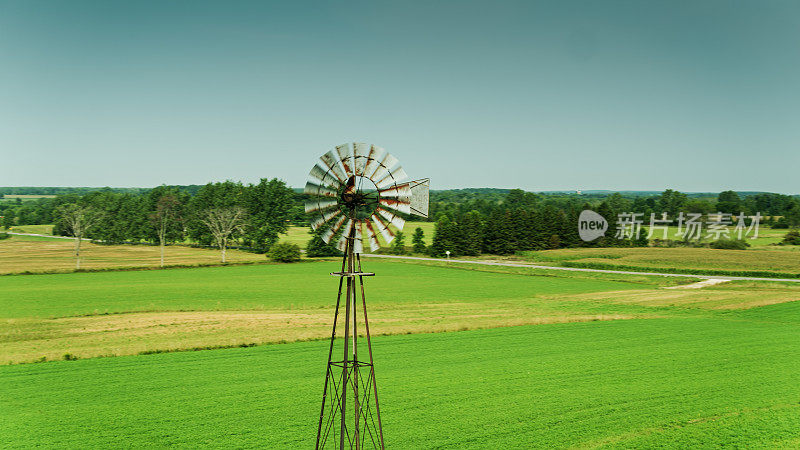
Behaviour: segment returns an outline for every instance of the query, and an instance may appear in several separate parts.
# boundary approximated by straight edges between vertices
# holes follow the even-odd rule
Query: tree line
[[[302,215],[302,195],[295,192],[278,179],[263,179],[256,185],[230,181],[211,183],[199,187],[193,195],[176,186],[160,186],[141,193],[102,189],[82,194],[72,193],[20,204],[12,203],[1,210],[4,226],[35,223],[54,224],[53,234],[91,239],[105,244],[137,243],[152,243],[162,246],[162,265],[164,245],[177,242],[219,247],[225,254],[225,249],[233,245],[261,253],[266,252],[278,240],[280,233],[285,233],[293,218]],[[76,254],[79,254],[80,239],[76,239]]]
[[[508,192],[501,201],[491,202],[481,197],[437,205],[438,214],[433,237],[428,253],[434,256],[444,256],[447,250],[451,255],[510,254],[520,251],[581,247],[647,246],[648,242],[646,226],[652,213],[659,217],[665,212],[674,225],[680,212],[708,214],[723,213],[754,215],[758,213],[765,217],[764,223],[775,228],[800,228],[800,198],[780,194],[758,193],[742,197],[733,191],[723,191],[714,198],[691,198],[687,194],[668,189],[658,195],[626,197],[619,193],[614,193],[591,202],[579,195],[543,195],[515,189]],[[604,216],[610,225],[604,236],[590,243],[581,241],[577,232],[578,216],[583,209],[591,209]],[[641,213],[645,223],[640,234],[617,240],[617,218],[619,213]]]

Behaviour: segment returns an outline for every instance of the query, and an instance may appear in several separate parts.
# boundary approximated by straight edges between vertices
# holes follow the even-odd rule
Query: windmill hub
[[[378,204],[378,190],[373,181],[365,177],[353,175],[349,178],[341,192],[339,198],[342,207],[343,213],[352,219],[359,220],[368,219],[376,211]]]

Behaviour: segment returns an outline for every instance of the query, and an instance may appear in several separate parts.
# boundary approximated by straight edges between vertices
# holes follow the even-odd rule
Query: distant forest
[[[647,245],[647,241],[628,242],[602,237],[598,242],[586,244],[578,240],[575,228],[579,212],[590,207],[613,223],[619,213],[642,213],[646,225],[651,214],[668,213],[670,219],[675,219],[679,212],[709,214],[719,212],[752,215],[758,212],[775,228],[795,228],[800,226],[800,196],[759,192],[683,193],[668,189],[662,192],[639,191],[529,192],[517,189],[470,188],[431,191],[429,221],[436,221],[436,231],[428,248],[429,253],[438,256],[449,250],[454,255],[505,254],[526,250],[587,246]],[[0,200],[0,227],[35,224],[56,224],[55,233],[70,234],[56,212],[61,205],[78,204],[101,212],[102,222],[88,233],[87,237],[109,243],[134,242],[157,242],[159,235],[154,219],[159,210],[162,197],[168,196],[174,204],[176,218],[165,238],[170,242],[192,242],[204,245],[213,245],[213,237],[202,221],[202,214],[212,208],[241,208],[247,218],[246,224],[235,236],[246,248],[265,252],[289,226],[307,226],[309,221],[302,205],[306,199],[301,189],[291,189],[278,179],[248,185],[230,181],[203,185],[163,186],[151,188],[29,187],[0,187],[1,195],[53,195],[57,197],[36,199],[8,198]],[[607,236],[613,236],[613,226]]]

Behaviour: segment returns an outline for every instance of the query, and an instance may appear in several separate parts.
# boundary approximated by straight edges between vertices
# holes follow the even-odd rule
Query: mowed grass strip
[[[658,319],[544,325],[451,333],[376,337],[373,342],[387,446],[406,448],[492,448],[630,446],[708,447],[713,446],[793,446],[800,440],[800,331],[795,324],[757,320],[683,317]],[[9,366],[0,367],[0,437],[7,446],[83,447],[186,446],[296,448],[313,446],[328,343],[320,341],[274,346]],[[780,315],[800,316],[797,303],[781,305]],[[770,307],[758,308],[768,316]]]
[[[800,283],[752,281],[733,281],[718,285],[697,289],[643,290],[607,292],[566,296],[563,298],[581,301],[604,301],[617,304],[639,305],[652,307],[685,308],[694,308],[708,310],[739,310],[783,303],[800,301]]]

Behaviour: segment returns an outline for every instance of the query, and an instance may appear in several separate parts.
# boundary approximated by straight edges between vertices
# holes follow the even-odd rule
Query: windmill
[[[328,446],[341,449],[370,447],[383,449],[384,445],[365,296],[363,277],[376,275],[362,271],[361,258],[366,243],[372,251],[378,250],[381,244],[378,239],[379,233],[385,244],[390,243],[406,223],[401,214],[427,217],[428,207],[429,179],[406,181],[408,177],[396,158],[379,147],[362,143],[340,145],[323,155],[310,172],[310,180],[303,191],[312,198],[306,202],[305,211],[315,215],[311,225],[326,243],[336,241],[336,247],[344,253],[340,271],[330,274],[340,278],[316,441],[317,450]],[[336,334],[339,311],[344,292],[344,331],[342,335]],[[368,361],[359,355],[359,338],[366,338]],[[363,333],[360,328],[358,311],[363,318]],[[339,354],[337,345],[342,347],[341,360]]]

